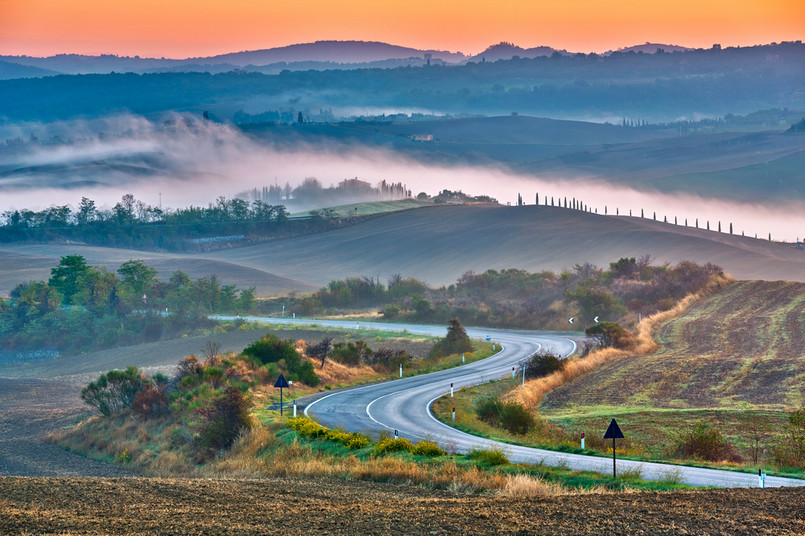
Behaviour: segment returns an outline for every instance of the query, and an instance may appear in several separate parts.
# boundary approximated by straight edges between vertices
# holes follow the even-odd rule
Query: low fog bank
[[[383,148],[368,148],[347,142],[300,143],[277,145],[258,141],[227,125],[172,114],[157,122],[134,116],[117,116],[94,121],[7,124],[0,126],[0,212],[23,209],[40,210],[56,204],[77,206],[82,196],[91,198],[101,207],[112,207],[126,192],[151,205],[172,208],[207,205],[220,196],[231,197],[255,190],[261,192],[273,187],[286,193],[314,176],[324,189],[355,179],[374,186],[382,182],[402,184],[415,196],[422,191],[432,196],[444,189],[459,190],[472,195],[487,195],[515,206],[520,195],[525,204],[534,204],[538,193],[541,204],[562,204],[575,198],[600,214],[643,216],[687,225],[717,230],[720,221],[722,231],[737,234],[792,241],[805,237],[805,207],[800,202],[778,203],[772,206],[724,201],[687,195],[672,195],[624,189],[592,178],[517,174],[501,166],[476,166],[424,163]],[[295,206],[292,198],[277,200],[294,211],[372,199],[370,195],[339,199],[323,197],[305,207]]]

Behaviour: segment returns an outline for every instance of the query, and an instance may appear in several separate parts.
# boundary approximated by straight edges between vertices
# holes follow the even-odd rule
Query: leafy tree
[[[631,349],[634,345],[634,338],[630,332],[614,322],[600,322],[588,328],[585,332],[586,336],[594,337],[600,346],[605,348],[610,347],[621,349]]]
[[[448,355],[466,352],[471,352],[473,349],[472,342],[457,317],[453,317],[449,322],[446,336],[437,342],[430,351],[430,355]]]
[[[70,255],[61,257],[59,265],[51,270],[51,276],[48,282],[50,286],[58,290],[61,294],[65,305],[71,305],[74,296],[81,291],[83,284],[85,283],[84,278],[90,269],[84,257],[80,255]]]
[[[129,304],[134,306],[140,303],[143,295],[147,295],[158,281],[156,278],[158,272],[155,268],[148,266],[141,260],[129,260],[122,264],[117,272],[121,277],[121,287]]]
[[[546,376],[564,367],[565,361],[561,359],[557,356],[547,351],[543,350],[529,356],[520,366],[521,375],[524,367],[526,378],[532,379]]]

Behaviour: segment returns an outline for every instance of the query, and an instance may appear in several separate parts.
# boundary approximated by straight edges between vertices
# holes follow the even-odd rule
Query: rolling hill
[[[465,271],[512,268],[559,271],[587,261],[603,267],[622,257],[637,257],[648,253],[659,262],[675,263],[684,259],[718,264],[737,279],[787,280],[805,282],[805,252],[790,245],[656,222],[648,219],[599,215],[565,209],[534,205],[521,207],[483,206],[435,206],[381,215],[354,225],[319,233],[201,254],[178,254],[70,245],[0,245],[0,293],[6,294],[16,282],[49,278],[49,271],[62,255],[83,254],[91,264],[102,264],[116,269],[123,261],[137,257],[157,267],[165,278],[172,270],[183,269],[195,277],[214,273],[226,283],[258,287],[258,295],[271,295],[289,290],[306,291],[347,276],[379,276],[381,280],[396,273],[421,279],[433,285],[450,285]]]
[[[657,327],[655,334],[662,347],[656,354],[619,358],[548,394],[541,405],[547,413],[565,412],[572,406],[574,412],[583,413],[586,407],[606,407],[636,410],[742,409],[748,406],[777,410],[800,407],[805,403],[805,378],[802,373],[805,359],[805,286],[801,283],[776,281],[740,281],[694,305],[683,315]]]

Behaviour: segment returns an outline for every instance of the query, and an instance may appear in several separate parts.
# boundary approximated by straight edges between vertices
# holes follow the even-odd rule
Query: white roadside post
[[[462,363],[465,363],[465,353],[462,353]]]
[[[452,421],[455,422],[456,411],[454,406],[452,409]]]
[[[516,378],[515,377],[515,367],[512,367],[512,379]]]
[[[525,384],[525,378],[526,368],[525,363],[523,363],[522,380],[522,386],[524,390]]]
[[[453,383],[451,383],[450,390],[450,395],[452,399],[454,395],[454,390]]]
[[[293,417],[296,418],[297,416],[297,404],[295,400],[293,403]]]
[[[583,431],[581,434],[581,449],[584,450],[585,448],[585,435]]]
[[[402,378],[403,376],[402,364],[400,364],[399,371],[399,377]]]

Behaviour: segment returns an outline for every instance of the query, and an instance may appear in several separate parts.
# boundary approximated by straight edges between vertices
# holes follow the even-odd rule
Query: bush
[[[415,444],[411,450],[411,454],[421,456],[441,456],[446,454],[446,452],[438,446],[435,442],[426,440],[427,441],[421,441]]]
[[[476,403],[475,412],[479,419],[491,425],[495,426],[499,426],[502,407],[502,403],[497,397],[488,397],[483,399],[477,404]]]
[[[210,404],[197,410],[201,420],[198,430],[197,448],[196,455],[199,462],[207,459],[217,451],[229,448],[242,431],[251,427],[251,419],[248,412],[250,404],[249,399],[237,388],[230,386],[212,400]]]
[[[278,362],[285,359],[286,364],[300,361],[300,358],[292,340],[281,340],[273,334],[269,334],[259,340],[252,343],[243,350],[243,354],[251,358],[261,365]]]
[[[430,357],[436,357],[466,352],[471,352],[473,349],[472,343],[465,330],[456,316],[449,321],[447,334],[444,338],[440,340],[434,345],[429,354]]]
[[[612,347],[620,349],[631,349],[634,345],[634,338],[630,332],[614,322],[601,322],[592,326],[586,330],[585,334],[596,339],[598,343],[601,347]]]
[[[800,408],[789,414],[788,423],[784,428],[785,436],[785,440],[774,449],[774,457],[777,464],[782,467],[805,467],[805,408]]]
[[[550,374],[563,368],[566,363],[560,357],[543,350],[528,357],[521,366],[521,373],[524,366],[527,379],[532,379],[542,377]]]
[[[513,434],[524,435],[536,425],[536,423],[533,417],[526,408],[516,401],[502,402],[493,396],[482,400],[475,407],[476,414],[479,419],[493,426],[500,427]]]
[[[137,367],[129,366],[125,371],[113,370],[101,375],[96,382],[92,382],[82,389],[81,396],[85,403],[98,409],[103,415],[108,416],[132,405],[137,394],[143,387],[143,375]]]
[[[363,340],[358,340],[354,342],[340,343],[335,343],[330,358],[339,363],[351,366],[356,366],[363,362],[366,362],[372,355],[372,351]]]
[[[350,433],[338,430],[335,430],[322,426],[308,418],[299,416],[288,420],[288,425],[300,435],[310,438],[323,438],[327,440],[340,443],[346,447],[354,450],[362,448],[369,444],[369,439],[361,434],[357,433]]]
[[[502,450],[495,448],[497,449],[473,449],[468,455],[469,458],[477,461],[485,465],[492,466],[508,464],[509,460],[506,454]]]
[[[152,417],[157,417],[169,413],[170,408],[168,399],[166,395],[166,384],[161,382],[148,382],[143,389],[138,392],[135,396],[132,407],[135,413],[145,418]]]
[[[535,420],[525,407],[514,401],[503,403],[501,410],[500,419],[500,424],[504,429],[513,434],[524,435],[536,425]]]
[[[407,438],[399,437],[386,437],[376,444],[373,454],[374,456],[390,452],[397,452],[401,451],[410,452],[413,448],[413,446]]]
[[[366,358],[366,363],[372,366],[390,370],[397,369],[400,365],[407,367],[414,359],[404,350],[396,350],[383,347],[374,352]]]
[[[711,461],[731,461],[740,462],[741,458],[735,451],[734,447],[724,439],[720,431],[706,423],[698,422],[690,431],[683,433],[676,443],[676,452],[679,456]]]

